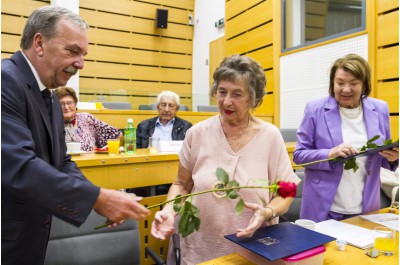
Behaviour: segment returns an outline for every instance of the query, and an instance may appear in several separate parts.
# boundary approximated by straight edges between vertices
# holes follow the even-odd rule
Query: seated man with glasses
[[[140,122],[137,127],[136,137],[137,148],[148,148],[149,142],[149,137],[157,137],[161,140],[184,140],[187,131],[192,125],[191,123],[176,116],[176,114],[180,107],[180,99],[178,95],[171,91],[162,91],[157,97],[157,108],[159,116]]]
[[[77,113],[77,104],[78,100],[75,91],[69,87],[60,87],[54,90],[61,104],[64,117],[65,131],[65,138],[66,142],[81,142],[81,151],[92,151],[95,147],[102,148],[107,145],[107,139],[120,139],[124,136],[117,128],[97,119],[92,114],[81,112]]]

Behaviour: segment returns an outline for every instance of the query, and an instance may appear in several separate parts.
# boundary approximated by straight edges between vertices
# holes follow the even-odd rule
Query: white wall
[[[197,105],[209,105],[210,100],[209,91],[210,86],[209,73],[209,46],[211,42],[225,35],[225,27],[219,28],[219,29],[215,27],[215,22],[220,19],[225,17],[225,0],[195,0],[194,28],[193,51],[192,80],[193,110],[197,110]]]

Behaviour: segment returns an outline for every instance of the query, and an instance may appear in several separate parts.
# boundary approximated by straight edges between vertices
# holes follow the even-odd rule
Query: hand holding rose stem
[[[197,207],[191,203],[191,197],[212,192],[219,197],[227,197],[231,199],[240,198],[236,206],[236,213],[240,214],[244,208],[244,202],[237,192],[238,190],[246,188],[257,189],[268,189],[272,192],[276,192],[283,198],[296,196],[296,184],[282,181],[279,181],[271,185],[253,185],[241,186],[234,180],[229,181],[229,174],[221,168],[217,168],[216,173],[218,180],[212,189],[184,195],[178,195],[173,199],[147,207],[147,209],[151,209],[170,203],[174,203],[174,211],[178,213],[181,217],[179,225],[179,231],[184,237],[199,229],[200,223],[199,214],[198,216],[199,211]],[[112,222],[108,222],[95,228],[96,229],[106,227],[112,224]],[[260,180],[258,179],[254,181],[267,183],[267,180]],[[262,202],[266,205],[265,199],[261,198]],[[181,203],[184,198],[188,198],[182,203]]]

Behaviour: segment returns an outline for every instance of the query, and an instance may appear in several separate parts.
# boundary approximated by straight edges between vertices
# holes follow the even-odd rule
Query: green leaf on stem
[[[240,215],[244,208],[244,203],[243,199],[240,199],[236,205],[235,211],[236,213],[236,215]]]
[[[227,192],[229,193],[228,194],[227,197],[231,199],[235,199],[239,197],[238,192],[237,194],[237,190],[231,190]]]
[[[218,167],[216,171],[216,175],[218,180],[226,184],[227,184],[229,180],[229,176],[227,172],[223,169],[219,167]]]
[[[346,170],[353,169],[353,170],[355,173],[358,169],[359,168],[356,162],[356,158],[355,157],[350,159],[349,159],[344,162],[344,169]]]

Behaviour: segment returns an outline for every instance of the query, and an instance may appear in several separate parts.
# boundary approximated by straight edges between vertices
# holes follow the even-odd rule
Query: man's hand
[[[134,197],[127,193],[119,191],[101,188],[99,195],[93,207],[96,212],[101,215],[106,217],[110,221],[114,223],[118,224],[122,223],[125,219],[132,218],[130,219],[140,220],[145,218],[150,214],[150,210],[147,209],[142,205],[137,202],[143,198],[139,197]]]

